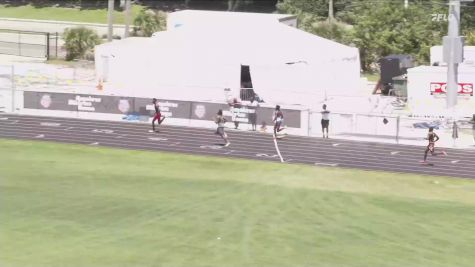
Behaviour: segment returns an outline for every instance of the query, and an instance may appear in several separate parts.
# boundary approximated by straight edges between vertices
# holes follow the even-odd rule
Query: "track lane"
[[[131,149],[150,150],[159,150],[185,153],[232,157],[261,159],[278,162],[271,135],[250,132],[234,131],[228,131],[232,145],[227,148],[215,145],[222,142],[219,137],[213,134],[214,130],[197,128],[162,125],[161,133],[148,133],[150,125],[141,123],[98,121],[77,119],[14,115],[10,114],[0,114],[0,136],[7,138],[30,139],[38,139],[70,143],[89,144],[97,143],[101,146],[119,147]],[[471,163],[475,153],[471,151],[448,149],[449,157],[434,157],[430,159],[434,166],[419,165],[418,161],[423,157],[423,147],[359,142],[340,140],[290,136],[279,141],[279,147],[285,159],[292,163],[316,164],[324,166],[333,166],[388,171],[451,176],[467,178],[475,178],[475,168]]]

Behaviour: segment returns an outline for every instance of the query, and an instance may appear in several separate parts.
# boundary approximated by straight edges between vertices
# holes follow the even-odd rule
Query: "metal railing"
[[[55,66],[49,64],[37,67],[19,63],[14,66],[8,65],[0,65],[0,107],[3,107],[2,111],[9,112],[16,112],[22,109],[24,101],[24,91],[78,94],[93,94],[98,93],[97,84],[93,68],[79,67]],[[394,107],[398,105],[403,106],[404,101],[395,103],[386,100],[380,109],[376,109],[370,114],[335,112],[330,112],[330,137],[357,138],[364,140],[382,139],[399,144],[403,140],[422,140],[427,133],[427,127],[434,126],[438,132],[444,132],[446,137],[450,136],[453,122],[441,117],[411,117],[406,115],[382,114],[395,109],[385,108],[385,106]],[[319,110],[302,110],[301,116],[294,115],[295,119],[299,118],[302,122],[302,129],[310,136],[320,137],[322,134],[320,121],[322,116]],[[257,124],[261,124],[262,121],[272,118],[272,110],[260,109],[258,113]],[[472,135],[472,125],[461,121],[457,122],[462,133]],[[255,95],[254,89],[243,88],[240,92],[241,101]],[[271,103],[261,103],[261,106],[272,107]],[[230,109],[228,104],[220,107],[226,110]],[[195,114],[197,104],[188,108],[193,107],[193,114]],[[140,98],[144,96],[136,95],[131,97]],[[245,102],[241,105],[247,108]],[[213,109],[219,106],[209,106]],[[291,118],[289,113],[285,118]],[[189,111],[182,113],[187,115]],[[245,113],[245,109],[240,113]]]
[[[399,143],[403,140],[406,141],[423,141],[427,133],[429,127],[432,127],[441,134],[446,136],[451,136],[454,130],[454,120],[442,117],[433,117],[423,116],[419,117],[406,115],[363,114],[351,113],[342,113],[332,112],[330,116],[330,136],[342,138],[354,138],[364,140],[385,140],[390,142]],[[322,117],[320,112],[316,111],[310,111],[309,116],[309,136],[322,136],[322,130],[320,122]],[[473,125],[469,122],[469,118],[459,118],[456,122],[456,126],[459,133],[466,135],[472,135],[472,129]]]
[[[23,31],[4,29],[0,29],[0,54],[4,54],[21,56],[52,59],[50,58],[58,58],[64,56],[64,52],[61,48],[59,42],[59,34],[57,33],[27,31]]]

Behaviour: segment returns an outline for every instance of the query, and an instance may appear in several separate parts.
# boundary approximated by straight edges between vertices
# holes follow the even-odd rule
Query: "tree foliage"
[[[79,27],[75,28],[68,28],[64,31],[63,36],[64,41],[65,39],[65,46],[67,53],[66,60],[81,59],[85,57],[88,52],[92,52],[95,46],[101,43],[101,39],[94,30],[84,27]]]
[[[418,62],[423,63],[427,62],[429,58],[430,47],[441,43],[443,37],[447,31],[447,22],[443,21],[432,21],[432,14],[437,13],[443,13],[444,6],[437,6],[429,7],[416,3],[412,3],[407,9],[396,6],[395,2],[379,2],[375,1],[360,5],[357,15],[351,37],[354,44],[360,49],[363,70],[369,70],[373,63],[377,62],[381,57],[391,54],[409,54],[414,56]]]
[[[208,10],[231,11],[263,12],[267,13],[274,12],[276,8],[277,0],[140,0],[142,1],[137,1],[138,3],[151,8],[166,11],[174,11],[180,9],[189,9]]]
[[[156,12],[152,10],[141,10],[140,12],[134,20],[134,35],[150,37],[154,32],[160,31],[165,29],[166,23],[166,13],[160,11]]]
[[[466,40],[465,38],[466,45],[470,45],[475,46],[475,30],[471,31],[466,33]]]
[[[334,0],[334,16],[338,22],[325,22],[328,18],[328,0],[281,0],[277,6],[279,12],[297,15],[300,29],[343,43],[354,45],[359,48],[361,54],[362,68],[368,71],[381,57],[391,54],[409,54],[414,56],[419,63],[426,63],[429,59],[430,46],[441,44],[443,36],[447,34],[447,21],[442,20],[434,21],[432,14],[448,14],[448,8],[445,0],[409,0],[409,8],[404,8],[404,1],[368,0]],[[467,43],[473,42],[473,37],[469,34],[475,30],[475,3],[471,3],[462,8],[462,33],[467,35]],[[342,26],[347,23],[347,27]]]
[[[351,44],[351,40],[349,37],[350,30],[347,25],[340,23],[336,21],[330,21],[326,20],[326,21],[315,22],[305,28],[305,31],[312,33],[321,37],[325,38],[341,43]]]

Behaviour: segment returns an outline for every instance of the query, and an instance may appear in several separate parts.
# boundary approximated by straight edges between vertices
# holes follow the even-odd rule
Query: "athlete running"
[[[152,121],[152,128],[155,133],[155,121],[158,121],[159,126],[163,121],[164,121],[165,117],[161,115],[159,104],[156,98],[153,98],[153,102],[152,100],[155,109],[155,113],[154,117]],[[156,132],[158,132],[157,130]]]
[[[273,120],[274,124],[274,134],[275,138],[277,135],[277,133],[285,129],[281,127],[284,119],[284,117],[279,105],[276,105],[275,111],[274,112],[274,116]]]
[[[225,142],[225,144],[224,146],[226,147],[230,145],[230,142],[228,141],[228,137],[226,133],[225,132],[225,124],[227,120],[224,118],[222,110],[220,109],[217,113],[217,115],[215,119],[215,123],[218,125],[216,133],[217,134],[221,136]]]
[[[436,142],[440,139],[438,135],[437,134],[433,132],[433,127],[431,127],[430,126],[428,135],[426,139],[429,143],[426,148],[424,155],[424,160],[420,162],[423,163],[427,163],[427,158],[429,150],[430,151],[432,156],[445,155],[446,157],[447,153],[445,151],[437,152],[436,154],[435,149],[435,142]]]

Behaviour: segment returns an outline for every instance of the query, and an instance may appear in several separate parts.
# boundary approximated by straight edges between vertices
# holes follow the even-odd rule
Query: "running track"
[[[139,123],[102,121],[62,118],[25,116],[8,114],[0,114],[0,138],[6,138],[50,141],[141,150],[154,150],[216,156],[266,160],[280,162],[274,146],[273,138],[270,134],[266,134],[243,131],[228,131],[231,143],[230,147],[221,147],[222,140],[211,129],[171,126],[165,124],[160,127],[160,133],[150,133],[150,125]],[[299,163],[323,166],[352,168],[433,175],[440,175],[465,178],[475,178],[475,151],[447,149],[448,157],[429,157],[430,165],[422,165],[418,162],[423,158],[424,147],[375,143],[332,139],[327,139],[293,136],[288,136],[278,141],[279,147],[284,159],[287,163]]]

